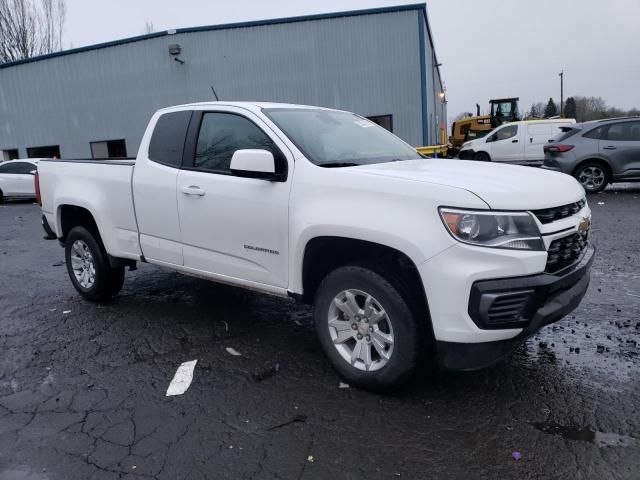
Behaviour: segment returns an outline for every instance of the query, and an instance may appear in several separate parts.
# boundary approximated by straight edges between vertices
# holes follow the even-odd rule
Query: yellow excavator
[[[486,115],[480,115],[480,106],[476,104],[477,111],[475,116],[469,113],[468,116],[456,121],[452,125],[452,132],[450,138],[450,144],[448,154],[456,154],[464,142],[482,137],[495,128],[506,122],[518,121],[520,118],[518,107],[519,98],[510,98],[492,99],[489,101],[490,105],[490,114]]]

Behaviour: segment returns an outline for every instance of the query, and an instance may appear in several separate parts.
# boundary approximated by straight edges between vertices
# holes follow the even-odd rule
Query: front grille
[[[523,321],[523,317],[524,311],[533,293],[532,289],[514,293],[496,295],[491,304],[487,312],[486,319],[486,323],[493,328],[504,328],[504,326]]]
[[[550,273],[554,273],[574,263],[580,258],[586,247],[588,242],[588,229],[565,237],[554,240],[550,245],[548,251],[548,255],[545,272]]]
[[[577,202],[561,206],[546,209],[534,210],[531,212],[538,218],[541,223],[545,224],[568,217],[577,213],[585,206],[587,200],[583,199]]]

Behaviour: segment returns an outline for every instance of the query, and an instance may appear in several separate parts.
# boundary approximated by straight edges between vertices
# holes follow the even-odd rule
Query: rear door
[[[492,161],[505,162],[519,161],[524,159],[524,148],[522,138],[523,127],[516,124],[507,124],[497,129],[487,140],[488,145],[490,149],[490,154]]]
[[[553,125],[549,123],[530,123],[523,126],[523,129],[526,129],[525,138],[525,156],[526,160],[533,161],[537,160],[542,161],[544,158],[544,153],[543,148],[545,144],[549,143],[549,140],[552,140],[554,135]],[[557,128],[555,131],[559,131]]]
[[[291,183],[293,160],[285,145],[259,117],[241,108],[225,107],[215,111],[195,112],[193,121],[199,124],[193,138],[193,155],[186,159],[178,178],[178,203],[184,250],[184,266],[219,279],[237,279],[236,283],[256,283],[277,287],[287,287],[288,229],[288,203]],[[283,182],[233,176],[230,171],[230,162],[234,152],[241,149],[265,149],[272,152],[276,161],[276,171],[283,174],[289,170],[288,179]]]
[[[158,117],[147,148],[142,147],[140,152],[147,151],[142,158],[138,158],[134,167],[133,182],[134,202],[142,252],[147,260],[176,265],[183,265],[182,241],[178,214],[176,184],[182,161],[185,140],[192,114],[190,110],[163,113]]]
[[[623,178],[640,178],[640,121],[626,121],[612,124],[604,131],[599,143],[599,149],[600,155],[607,159],[613,170],[615,175],[619,175]]]

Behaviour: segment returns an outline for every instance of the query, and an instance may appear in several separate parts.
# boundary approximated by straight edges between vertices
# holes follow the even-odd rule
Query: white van
[[[464,143],[459,153],[459,159],[472,159],[482,161],[490,161],[532,165],[541,165],[544,160],[543,146],[551,141],[562,132],[561,128],[576,123],[575,119],[547,119],[543,120],[520,121],[504,124],[492,131],[484,137]]]

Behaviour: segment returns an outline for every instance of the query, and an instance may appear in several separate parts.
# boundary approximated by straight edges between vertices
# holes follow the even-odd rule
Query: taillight
[[[572,145],[557,144],[553,144],[551,145],[545,145],[544,147],[544,151],[547,151],[557,153],[561,153],[569,151],[575,147]]]
[[[36,200],[39,206],[42,206],[39,181],[39,174],[37,170],[34,176]]]

